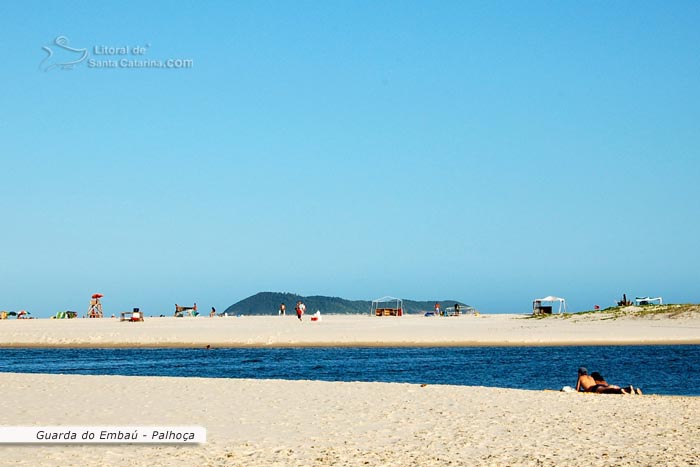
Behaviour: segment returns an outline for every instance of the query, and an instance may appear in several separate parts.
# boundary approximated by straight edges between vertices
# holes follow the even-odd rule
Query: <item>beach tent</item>
[[[455,306],[452,306],[445,308],[445,316],[459,316],[462,314],[478,314],[475,308],[471,306],[459,304],[459,309],[455,309]]]
[[[175,303],[175,312],[174,317],[182,317],[186,316],[195,317],[199,315],[197,309],[197,305],[195,302],[192,307],[186,306],[180,306]]]
[[[73,311],[61,311],[56,313],[56,315],[51,319],[73,319],[77,317],[77,312]]]
[[[386,296],[384,297],[373,300],[371,306],[371,314],[375,316],[403,316],[403,304],[402,300],[394,297]]]
[[[559,304],[557,313],[561,313],[562,309],[567,312],[566,300],[563,298],[553,296],[549,296],[533,300],[533,314],[552,313],[552,305],[543,305],[543,303],[548,303],[550,304],[555,303]]]
[[[651,304],[655,302],[656,302],[660,305],[662,305],[663,304],[662,297],[657,297],[653,298],[646,296],[648,297],[637,297],[636,296],[635,301],[637,305],[644,305]]]

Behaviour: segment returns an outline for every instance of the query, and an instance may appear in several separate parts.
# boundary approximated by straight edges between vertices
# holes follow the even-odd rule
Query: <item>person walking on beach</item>
[[[281,304],[278,311],[278,315],[283,316],[287,315],[286,314],[286,307],[285,303],[281,303]]]
[[[435,316],[440,316],[441,311],[440,310],[440,306],[439,302],[436,302],[434,306],[435,312]]]
[[[303,302],[299,301],[298,301],[295,309],[298,317],[299,321],[302,321],[302,317],[304,313],[306,308]]]

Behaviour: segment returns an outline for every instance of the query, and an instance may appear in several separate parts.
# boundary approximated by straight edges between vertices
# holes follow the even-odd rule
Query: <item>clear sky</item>
[[[700,302],[700,26],[700,2],[648,2],[385,2],[365,1],[134,2],[0,1],[0,177],[0,310],[27,310],[40,317],[64,310],[86,311],[90,294],[101,291],[107,315],[139,307],[148,314],[172,313],[174,303],[223,308],[261,290],[367,299],[388,295],[420,300],[459,299],[486,312],[527,312],[533,298],[551,294],[566,297],[573,311],[611,305],[620,295],[660,295],[669,302]],[[190,68],[97,68],[88,62],[111,60],[193,60]],[[54,43],[62,35],[71,49],[88,51],[87,58],[70,68],[59,66],[84,56]],[[99,55],[100,48],[128,47],[128,54]]]

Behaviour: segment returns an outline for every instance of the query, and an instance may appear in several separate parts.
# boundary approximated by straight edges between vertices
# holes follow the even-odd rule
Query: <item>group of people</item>
[[[301,320],[302,322],[302,317],[304,314],[306,310],[306,308],[305,304],[301,301],[297,301],[295,308],[295,311],[300,322]],[[280,307],[279,308],[278,313],[281,317],[286,315],[286,307],[285,303],[281,303]]]
[[[434,306],[434,316],[445,316],[447,310],[442,309],[442,308],[439,302],[436,302]],[[460,307],[459,303],[455,303],[454,306],[453,311],[454,309],[454,315],[459,316],[460,314]]]
[[[588,371],[585,367],[580,367],[578,370],[578,378],[576,386],[576,392],[582,392],[604,394],[631,394],[642,395],[642,392],[640,388],[634,388],[631,384],[625,388],[615,385],[610,385],[599,372],[592,372],[589,376]]]

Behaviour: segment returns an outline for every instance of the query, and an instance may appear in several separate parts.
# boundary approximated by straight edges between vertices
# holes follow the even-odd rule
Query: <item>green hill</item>
[[[229,315],[277,315],[280,303],[285,303],[287,308],[287,314],[294,314],[294,308],[297,301],[301,300],[306,305],[307,313],[313,313],[318,309],[324,314],[370,314],[371,300],[347,300],[339,297],[317,296],[310,296],[306,297],[290,293],[268,292],[261,292],[231,305],[224,311]],[[406,314],[417,314],[433,310],[436,301],[440,303],[443,308],[459,303],[465,312],[469,306],[460,301],[449,300],[416,301],[403,299],[403,307]]]

